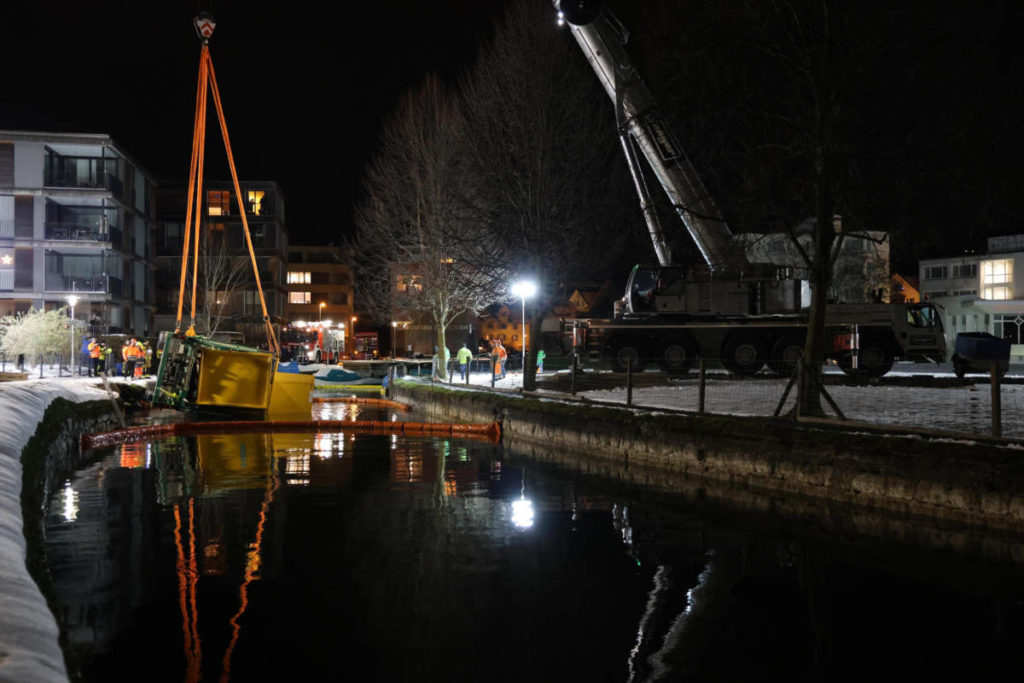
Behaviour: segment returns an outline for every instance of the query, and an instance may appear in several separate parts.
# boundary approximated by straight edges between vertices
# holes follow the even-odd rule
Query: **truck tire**
[[[613,345],[610,358],[612,369],[617,372],[627,372],[628,368],[631,364],[633,372],[642,372],[646,364],[645,358],[638,347],[629,342],[622,342]]]
[[[955,356],[952,361],[953,369],[956,376],[957,377],[962,379],[966,375],[967,369],[967,362]]]
[[[883,376],[891,369],[894,362],[894,355],[885,343],[868,338],[862,341],[859,353],[857,369],[852,369],[852,354],[847,354],[840,363],[840,367],[846,375],[870,378],[879,378]]]
[[[672,337],[665,340],[660,344],[657,355],[659,367],[667,374],[674,376],[683,376],[693,367],[697,354],[697,346],[691,336]]]
[[[763,340],[754,334],[739,334],[730,337],[723,343],[721,361],[723,366],[732,373],[740,375],[753,375],[765,365],[765,345]]]
[[[780,338],[773,344],[768,367],[774,374],[785,377],[791,377],[803,353],[803,340],[795,336],[788,335]]]

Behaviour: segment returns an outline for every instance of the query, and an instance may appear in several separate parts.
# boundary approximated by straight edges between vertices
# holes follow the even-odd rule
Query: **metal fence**
[[[973,434],[1024,438],[1024,377],[1002,377],[997,373],[969,375],[962,379],[947,375],[910,375],[895,373],[878,379],[848,375],[833,367],[826,367],[820,404],[827,416],[864,423]],[[751,375],[732,374],[713,359],[705,359],[687,372],[671,374],[652,370],[635,373],[576,368],[538,374],[536,387],[539,394],[559,395],[595,403],[628,406],[632,408],[695,413],[789,418],[796,411],[798,384],[793,376],[763,369]],[[465,376],[455,362],[450,363],[445,383],[519,392],[522,387],[521,357],[509,359],[503,379],[494,373],[492,361],[486,356],[475,358]],[[433,372],[430,381],[440,381]]]

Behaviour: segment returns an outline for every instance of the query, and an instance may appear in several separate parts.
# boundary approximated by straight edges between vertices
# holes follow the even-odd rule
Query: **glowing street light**
[[[76,373],[75,330],[75,307],[79,300],[79,297],[75,295],[69,295],[66,299],[70,307],[71,325],[71,343],[69,369],[70,367],[73,377]]]
[[[318,317],[318,321],[322,321],[322,316],[323,310],[326,306],[326,302],[320,302],[319,305]]]
[[[511,285],[510,292],[517,298],[521,298],[522,302],[522,324],[521,331],[522,353],[522,366],[525,379],[526,357],[527,350],[525,320],[525,302],[526,298],[534,296],[537,291],[537,287],[535,283],[531,281],[519,281]]]
[[[397,321],[392,321],[391,326],[392,326],[391,343],[392,351],[392,355],[393,359],[397,358],[395,346],[395,332],[397,325]]]

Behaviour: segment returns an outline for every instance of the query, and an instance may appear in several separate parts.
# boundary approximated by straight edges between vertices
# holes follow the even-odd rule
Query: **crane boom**
[[[574,24],[572,16],[568,20],[573,35],[599,80],[614,104],[625,151],[640,197],[656,254],[661,265],[669,265],[672,260],[669,248],[645,193],[641,174],[631,158],[631,145],[643,155],[711,270],[736,269],[745,265],[741,256],[736,256],[732,247],[731,232],[686,154],[664,122],[652,95],[638,74],[623,46],[626,33],[607,11],[600,11],[592,20]],[[554,0],[555,7],[560,9],[561,0]]]

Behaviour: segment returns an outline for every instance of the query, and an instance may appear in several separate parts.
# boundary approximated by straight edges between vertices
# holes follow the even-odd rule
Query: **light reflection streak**
[[[175,503],[173,511],[175,523],[174,534],[176,553],[176,572],[178,579],[179,605],[182,616],[182,625],[186,663],[185,683],[196,683],[200,678],[201,652],[195,618],[190,618],[189,612],[196,609],[195,598],[193,591],[195,585],[189,575],[189,569],[194,570],[194,556],[187,565],[182,538],[182,522],[180,505]],[[193,536],[194,531],[191,512],[191,498],[190,507],[189,536]]]
[[[268,512],[279,483],[275,468],[271,465],[271,473],[268,477],[268,481],[263,502],[261,506],[255,539],[247,558],[245,576],[239,590],[240,596],[240,605],[238,610],[229,622],[232,628],[232,638],[225,652],[222,664],[223,672],[219,682],[227,683],[230,676],[231,657],[240,635],[240,620],[248,605],[248,591],[249,585],[253,580],[258,578],[258,572],[261,566],[261,550],[264,531]]]
[[[65,522],[75,522],[79,511],[78,500],[78,493],[74,489],[70,480],[67,480],[62,493],[62,511]]]

